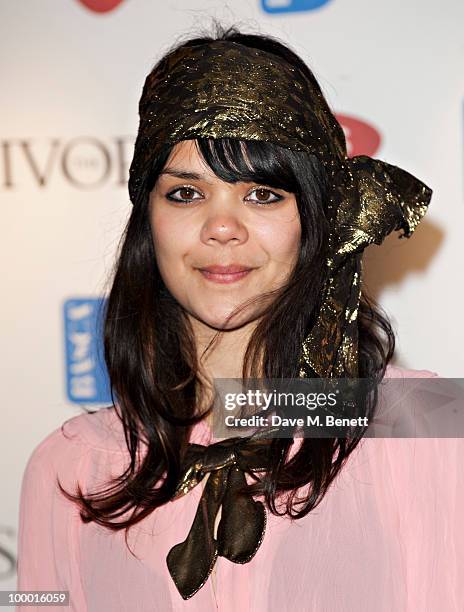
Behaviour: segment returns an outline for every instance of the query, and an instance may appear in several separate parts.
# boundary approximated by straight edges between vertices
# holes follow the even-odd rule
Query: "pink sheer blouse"
[[[122,429],[114,408],[73,417],[43,440],[32,453],[23,476],[20,505],[17,590],[69,590],[70,607],[20,607],[16,610],[66,610],[74,612],[169,612],[173,611],[334,612],[463,612],[464,606],[464,439],[448,438],[363,439],[331,486],[320,505],[303,519],[293,520],[268,513],[265,537],[253,560],[240,566],[220,556],[206,583],[190,600],[182,600],[165,565],[168,552],[174,545],[184,540],[191,526],[203,488],[202,483],[182,497],[163,506],[129,530],[128,542],[136,557],[125,547],[124,530],[115,533],[93,523],[82,524],[77,507],[62,496],[55,484],[57,475],[67,490],[74,491],[78,481],[85,492],[101,488],[109,478],[121,474],[129,462]],[[425,370],[407,370],[388,366],[387,377],[430,377],[438,375]],[[202,422],[194,429],[192,441],[208,444],[209,428]]]

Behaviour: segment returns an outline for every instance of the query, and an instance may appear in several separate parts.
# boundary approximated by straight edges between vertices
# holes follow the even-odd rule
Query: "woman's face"
[[[257,318],[263,308],[262,304],[249,306],[225,325],[226,317],[244,301],[284,285],[297,260],[301,233],[300,219],[294,194],[255,183],[227,183],[217,177],[200,157],[193,140],[185,140],[175,146],[150,196],[150,218],[156,258],[160,273],[169,291],[189,314],[197,320],[214,329],[235,329]]]

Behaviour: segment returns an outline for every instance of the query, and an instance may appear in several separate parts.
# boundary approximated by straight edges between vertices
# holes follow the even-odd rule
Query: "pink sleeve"
[[[408,610],[437,610],[456,611],[464,609],[464,528],[462,520],[464,511],[464,438],[417,437],[413,438],[383,439],[384,465],[389,467],[389,473],[385,470],[379,477],[390,476],[384,486],[392,486],[400,509],[398,525],[398,535],[404,554],[408,602]],[[442,378],[437,373],[426,370],[403,370],[400,376],[419,378]],[[390,371],[390,377],[396,377],[400,374]]]
[[[59,428],[41,442],[34,450],[29,459],[24,473],[21,487],[18,536],[17,590],[69,591],[70,606],[19,606],[15,609],[31,612],[48,610],[74,612],[84,612],[86,608],[83,600],[78,569],[76,534],[80,520],[77,507],[66,499],[58,489],[56,481],[58,470],[55,466],[60,466],[60,481],[67,490],[73,490],[74,475],[85,453],[82,446],[65,437]]]
[[[464,602],[464,528],[461,521],[464,511],[464,479],[462,467],[464,460],[464,438],[410,438],[385,440],[385,461],[390,467],[390,477],[399,508],[398,535],[403,552],[408,601],[408,610],[439,610],[454,611],[461,610]]]

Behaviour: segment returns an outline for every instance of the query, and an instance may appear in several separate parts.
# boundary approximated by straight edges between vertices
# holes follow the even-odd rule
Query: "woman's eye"
[[[166,198],[171,201],[180,202],[190,202],[197,198],[193,198],[193,193],[200,193],[192,187],[185,186],[176,189],[170,192],[166,196]],[[173,197],[178,191],[180,197]]]
[[[183,203],[190,203],[195,200],[201,199],[202,194],[194,188],[190,186],[184,186],[175,189],[166,194],[166,198],[171,201]],[[283,199],[283,197],[264,187],[260,187],[252,190],[245,200],[251,201],[257,204],[268,205],[279,201]],[[250,198],[250,194],[256,194],[256,198]],[[198,194],[200,197],[194,197],[194,194]]]
[[[269,204],[280,201],[283,197],[266,188],[261,187],[253,189],[251,193],[256,193],[257,199],[253,199],[250,201],[260,204]],[[274,199],[269,200],[269,195],[274,196]]]

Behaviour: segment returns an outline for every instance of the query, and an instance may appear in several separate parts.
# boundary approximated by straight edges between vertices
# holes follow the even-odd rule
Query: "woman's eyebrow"
[[[168,175],[187,180],[202,180],[208,183],[210,182],[205,175],[200,174],[181,169],[165,168],[159,175]]]

